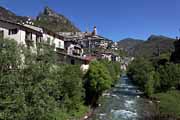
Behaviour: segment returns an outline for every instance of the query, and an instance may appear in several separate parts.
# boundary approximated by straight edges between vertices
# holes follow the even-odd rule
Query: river
[[[152,119],[153,120],[152,116],[156,114],[155,113],[156,109],[154,103],[149,100],[143,97],[143,93],[134,85],[131,82],[126,75],[123,75],[119,81],[117,83],[113,89],[108,92],[103,94],[103,96],[100,100],[100,105],[95,111],[90,120],[150,120]]]

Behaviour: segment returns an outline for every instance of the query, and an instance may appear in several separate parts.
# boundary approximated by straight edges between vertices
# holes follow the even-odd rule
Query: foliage
[[[139,58],[139,59],[134,60],[131,64],[128,69],[128,75],[132,78],[133,82],[139,86],[140,86],[140,88],[144,90],[145,88],[146,87],[150,87],[147,85],[150,85],[150,82],[153,80],[151,80],[153,76],[152,77],[154,69],[154,67],[153,69],[152,63],[147,60],[143,58]]]
[[[79,119],[82,114],[88,109],[83,105],[84,101],[85,91],[83,85],[82,77],[79,66],[67,65],[59,65],[55,60],[56,55],[54,55],[53,48],[52,46],[45,45],[41,46],[41,52],[33,53],[29,50],[23,47],[18,45],[14,40],[7,40],[1,39],[0,42],[0,104],[0,119],[15,120],[50,120],[54,119],[63,120],[71,118],[71,117]]]
[[[176,117],[180,116],[180,99],[179,101],[180,97],[180,91],[170,91],[166,93],[159,93],[154,95],[153,97],[154,97],[160,101],[158,105],[159,107],[160,112],[164,115],[168,115],[172,117]]]
[[[106,67],[109,72],[111,78],[112,78],[113,83],[114,85],[116,81],[119,80],[121,72],[120,65],[120,63],[119,62],[115,62],[106,60],[101,60],[100,62]]]
[[[160,101],[159,106],[160,113],[164,118],[164,114],[165,116],[169,116],[173,118],[175,117],[176,118],[180,116],[180,105],[179,101],[180,97],[179,91],[178,91],[180,87],[180,64],[175,64],[166,62],[162,64],[161,63],[157,61],[153,61],[153,65],[152,62],[152,61],[145,59],[140,58],[133,61],[130,65],[128,69],[128,75],[132,78],[134,83],[138,85],[145,93],[148,97],[150,97],[158,99]]]
[[[102,93],[104,90],[105,92],[105,90],[110,88],[112,84],[112,77],[111,79],[110,74],[106,67],[101,63],[97,61],[95,61],[90,64],[90,67],[86,75],[85,74],[86,84],[85,82],[86,95],[88,92],[88,96],[86,96],[86,100],[88,100],[88,102],[91,102],[87,104],[96,104],[96,102],[98,98]]]
[[[153,64],[148,60],[144,59],[140,58],[142,59],[137,59],[131,63],[130,67],[129,65],[128,75],[133,79],[134,83],[135,83],[143,89],[141,90],[145,90],[145,94],[146,92],[148,96],[152,95],[155,92],[164,92],[170,90],[174,88],[175,89],[179,87],[180,79],[179,81],[180,75],[180,66],[177,64],[167,63],[164,65],[159,65],[153,66]]]
[[[23,46],[18,45],[14,40],[8,40],[0,39],[0,119],[15,120],[52,120],[54,119],[59,120],[76,119],[80,119],[85,113],[89,108],[83,104],[88,101],[93,104],[96,102],[98,98],[102,93],[104,91],[110,88],[113,83],[119,78],[120,68],[119,63],[110,62],[104,61],[99,62],[97,61],[91,63],[90,68],[85,76],[82,75],[79,65],[74,65],[60,64],[55,60],[57,60],[56,55],[54,51],[54,46],[50,45],[47,43],[39,44],[37,49],[32,50]],[[90,99],[86,99],[88,95]]]
[[[118,44],[119,48],[123,48],[123,50],[127,51],[129,56],[144,57],[150,58],[156,56],[158,56],[165,53],[167,55],[163,55],[163,57],[167,57],[169,53],[170,55],[173,50],[174,52],[174,48],[173,43],[175,40],[176,39],[166,37],[166,36],[151,35],[148,39],[143,41],[144,40],[139,40],[128,38],[124,40],[119,41]],[[175,57],[177,57],[178,56],[178,52],[177,51]]]
[[[166,91],[174,88],[178,88],[180,81],[180,65],[176,64],[167,64],[163,66],[161,66],[159,67],[157,72],[159,73],[160,79],[160,91]]]

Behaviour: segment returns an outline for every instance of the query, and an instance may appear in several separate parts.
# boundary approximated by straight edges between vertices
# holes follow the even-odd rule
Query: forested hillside
[[[159,54],[170,53],[174,50],[174,46],[173,44],[175,40],[176,39],[174,39],[167,37],[163,36],[151,35],[146,41],[144,40],[145,41],[133,39],[126,39],[119,42],[119,47],[120,49],[123,48],[123,50],[127,51],[129,56],[140,56],[149,57],[158,56]]]
[[[180,118],[180,100],[179,102],[180,94],[180,66],[178,58],[174,59],[170,59],[170,55],[165,57],[163,56],[159,56],[155,58],[153,57],[138,57],[129,65],[128,70],[128,74],[134,83],[135,84],[139,86],[145,93],[145,95],[154,101],[158,109],[157,111],[159,111],[159,116],[158,114],[157,118],[165,120],[173,119],[177,119]],[[180,41],[176,41],[175,47],[178,51],[178,47],[177,43]],[[177,50],[176,52],[170,54],[173,54],[173,58],[176,54]],[[150,39],[150,43],[152,39]]]

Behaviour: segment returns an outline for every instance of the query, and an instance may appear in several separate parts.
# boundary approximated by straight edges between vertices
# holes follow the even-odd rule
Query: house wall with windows
[[[56,48],[64,49],[64,41],[56,38],[54,39],[55,47]]]
[[[26,45],[25,44],[25,31],[20,29],[20,27],[16,25],[11,24],[1,21],[0,22],[0,31],[4,32],[3,33],[3,38],[13,39],[17,41],[18,43]]]
[[[62,39],[55,37],[52,35],[46,34],[48,33],[43,33],[43,40],[50,43],[50,45],[55,45],[55,51],[59,48],[60,49],[64,49],[64,41]]]
[[[36,48],[36,43],[38,39],[41,39],[42,33],[38,31],[32,29],[26,26],[25,26],[22,24],[15,23],[7,21],[0,20],[0,30],[3,34],[3,38],[14,39],[18,43],[26,46],[27,47],[28,47],[32,49]]]
[[[34,52],[37,47],[37,43],[39,43],[43,41],[51,43],[49,44],[51,45],[55,45],[55,52],[58,49],[64,49],[64,42],[61,36],[57,35],[57,34],[50,31],[45,30],[42,28],[31,25],[15,23],[9,21],[1,20],[0,21],[0,28],[1,36],[3,36],[3,38],[13,39],[17,41],[20,44],[24,45],[29,48],[33,50]]]

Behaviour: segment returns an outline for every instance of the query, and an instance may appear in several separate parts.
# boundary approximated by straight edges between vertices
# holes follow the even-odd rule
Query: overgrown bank
[[[95,105],[98,98],[104,90],[109,89],[117,78],[120,72],[119,63],[116,63],[104,61],[103,62],[95,61],[90,64],[90,68],[87,74],[83,75],[81,71],[79,65],[75,65],[59,64],[56,60],[56,55],[53,47],[46,44],[40,46],[35,52],[22,46],[17,44],[14,40],[8,40],[0,39],[0,119],[15,120],[56,120],[79,119],[87,112],[89,108],[88,106]]]
[[[179,102],[180,94],[180,65],[169,62],[168,59],[162,58],[163,57],[158,57],[158,59],[151,58],[149,59],[141,58],[137,58],[129,65],[128,74],[128,75],[136,85],[137,85],[145,92],[146,96],[156,101],[158,109],[159,117],[159,119],[172,119],[172,118],[176,119],[180,117],[180,100]]]

